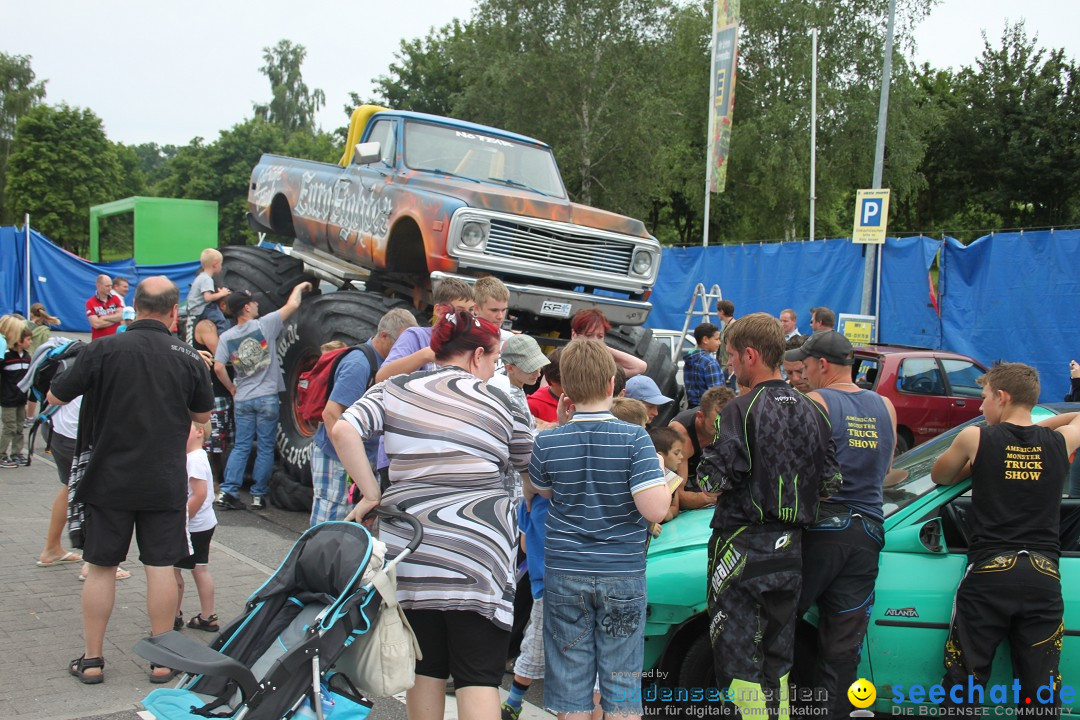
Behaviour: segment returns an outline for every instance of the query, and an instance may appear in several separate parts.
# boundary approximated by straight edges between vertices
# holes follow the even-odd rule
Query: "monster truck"
[[[557,345],[569,337],[569,318],[583,308],[601,308],[614,326],[607,342],[646,361],[649,373],[668,396],[678,396],[670,353],[642,327],[651,308],[648,297],[659,270],[660,246],[639,220],[570,202],[550,147],[537,140],[490,127],[429,115],[362,105],[353,112],[344,156],[337,165],[265,154],[250,175],[248,224],[257,232],[294,238],[290,255],[252,247],[226,248],[222,282],[226,287],[256,291],[263,313],[281,306],[293,284],[309,274],[336,287],[337,291],[306,299],[281,336],[279,348],[286,385],[277,445],[285,466],[298,478],[304,478],[314,430],[295,413],[296,382],[300,374],[313,365],[322,343],[336,338],[352,343],[372,335],[380,316],[394,306],[406,307],[429,319],[431,282],[451,275],[469,281],[488,274],[500,277],[509,288],[511,329],[545,337],[543,345]]]

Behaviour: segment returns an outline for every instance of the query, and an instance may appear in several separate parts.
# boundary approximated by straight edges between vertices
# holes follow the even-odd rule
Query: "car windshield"
[[[972,425],[983,427],[987,421],[981,416],[950,430],[902,455],[894,462],[892,470],[886,477],[883,495],[883,514],[887,517],[905,507],[937,487],[930,477],[930,471],[937,458],[947,450],[955,437],[962,429]],[[1032,413],[1033,420],[1037,421],[1054,414],[1054,411],[1042,406],[1034,406]]]
[[[405,125],[404,146],[404,162],[410,168],[514,187],[554,197],[565,198],[565,191],[551,151],[544,147],[517,142],[500,137],[469,130],[409,120]]]

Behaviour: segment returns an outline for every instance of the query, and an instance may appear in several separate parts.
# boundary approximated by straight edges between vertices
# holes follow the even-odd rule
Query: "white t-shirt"
[[[205,480],[207,484],[207,494],[200,508],[193,517],[188,518],[188,533],[201,532],[216,527],[217,523],[216,515],[213,509],[213,476],[207,453],[201,448],[187,454],[187,474],[189,478]],[[189,479],[188,498],[193,495]]]
[[[68,403],[58,408],[51,418],[53,431],[56,433],[72,440],[76,439],[78,435],[79,414],[83,397],[81,394]]]

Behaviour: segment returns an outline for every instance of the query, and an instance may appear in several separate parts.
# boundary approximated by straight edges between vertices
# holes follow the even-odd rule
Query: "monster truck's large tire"
[[[340,291],[306,299],[284,327],[278,344],[281,366],[286,389],[281,396],[281,412],[277,437],[277,446],[283,468],[304,485],[311,485],[309,462],[312,439],[319,425],[306,423],[298,413],[297,385],[300,375],[313,367],[320,353],[320,345],[333,340],[340,340],[349,345],[358,344],[374,335],[380,320],[387,311],[399,307],[412,310],[404,301],[375,294],[355,291]]]
[[[652,426],[666,426],[679,411],[683,391],[677,383],[677,366],[671,359],[668,348],[662,343],[653,339],[652,330],[634,326],[614,326],[606,335],[605,342],[612,347],[629,353],[644,360],[647,365],[646,374],[654,380],[662,393],[675,400],[661,408]]]
[[[313,491],[309,482],[306,486],[295,476],[283,468],[279,467],[274,470],[269,483],[269,500],[273,506],[285,510],[296,512],[310,512],[313,502]]]
[[[314,277],[305,273],[303,263],[299,260],[280,252],[263,248],[244,246],[229,246],[221,249],[223,264],[218,285],[234,291],[250,291],[259,304],[260,315],[264,316],[278,309],[284,305],[294,287],[301,282],[310,281],[315,287],[318,283]]]

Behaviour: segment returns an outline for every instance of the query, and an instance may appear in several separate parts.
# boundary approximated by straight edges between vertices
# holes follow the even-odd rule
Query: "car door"
[[[985,373],[985,369],[969,360],[957,358],[939,358],[946,382],[950,426],[955,427],[980,415],[981,395],[981,387],[976,380]]]
[[[380,142],[380,159],[363,165],[351,163],[338,179],[334,189],[332,206],[327,225],[327,242],[335,255],[349,258],[361,264],[370,264],[373,244],[385,237],[392,201],[391,197],[393,177],[397,156],[397,120],[393,118],[380,118],[375,116],[363,142]]]
[[[950,401],[946,395],[944,379],[936,358],[932,356],[903,357],[897,372],[897,392],[902,398],[898,404],[898,421],[912,430],[916,444],[926,441],[952,427]],[[899,418],[900,412],[905,417]]]
[[[868,627],[859,676],[872,680],[877,689],[879,712],[891,712],[893,692],[904,694],[914,683],[927,687],[939,683],[943,676],[943,650],[951,618],[952,601],[967,564],[966,548],[952,548],[942,545],[943,552],[933,552],[917,540],[924,523],[940,523],[936,517],[939,504],[961,492],[957,487],[943,487],[932,491],[919,502],[919,508],[906,514],[908,520],[888,529],[886,545],[880,556],[879,573],[875,588],[876,597]]]

